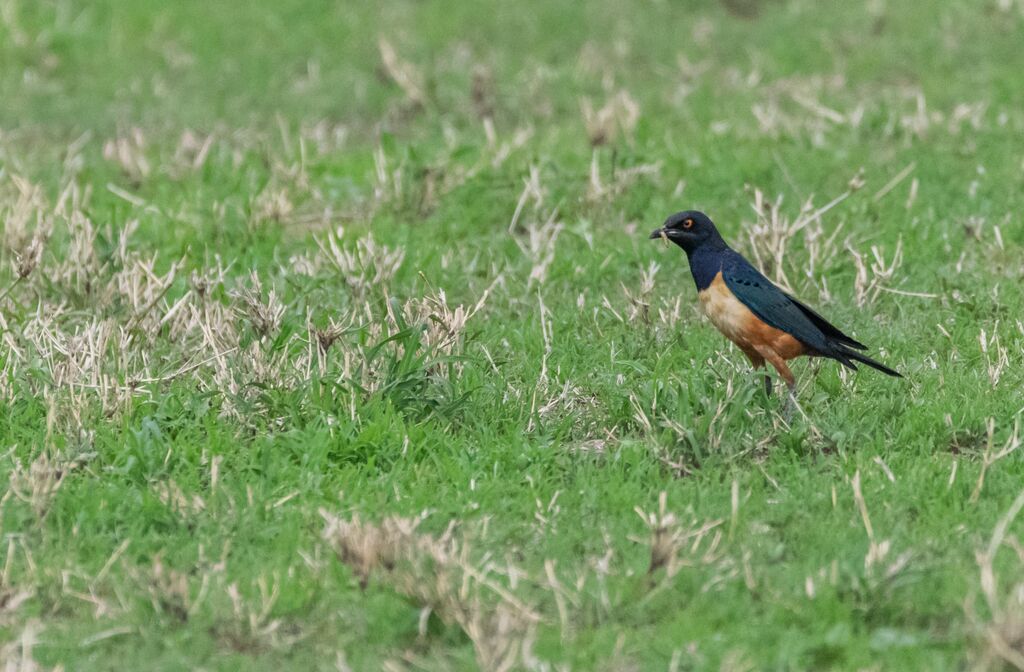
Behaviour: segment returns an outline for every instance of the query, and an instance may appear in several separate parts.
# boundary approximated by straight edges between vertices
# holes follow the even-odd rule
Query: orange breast
[[[704,313],[720,332],[746,352],[755,351],[765,348],[772,350],[780,357],[787,360],[805,353],[805,346],[792,336],[763,322],[732,293],[719,272],[708,288],[699,292],[700,303]]]

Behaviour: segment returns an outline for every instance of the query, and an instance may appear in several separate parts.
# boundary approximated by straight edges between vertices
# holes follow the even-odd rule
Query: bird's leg
[[[750,361],[755,371],[762,369],[765,365],[765,358],[763,357],[755,351],[744,348],[744,352]],[[770,375],[766,372],[764,375],[764,387],[767,398],[772,396],[772,381]]]
[[[756,352],[765,360],[773,366],[787,385],[787,398],[784,404],[784,412],[787,422],[791,419],[793,407],[796,400],[796,387],[795,378],[785,361],[780,355],[773,350],[767,347],[759,347]]]
[[[787,390],[786,399],[784,403],[783,410],[784,419],[788,423],[792,422],[793,412],[797,404],[796,393],[796,387],[795,382],[791,382],[787,381]]]

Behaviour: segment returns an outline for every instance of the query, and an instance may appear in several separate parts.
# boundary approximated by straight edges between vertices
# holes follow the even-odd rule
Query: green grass
[[[0,491],[0,657],[15,669],[297,669],[697,669],[999,669],[999,640],[1022,656],[1024,567],[1013,550],[1019,523],[996,530],[1022,488],[1024,462],[1014,447],[1024,381],[1024,227],[1022,6],[1012,2],[819,3],[794,2],[377,3],[0,1],[0,292]],[[825,362],[795,364],[802,413],[785,423],[779,396],[767,399],[743,357],[701,318],[683,254],[646,238],[668,213],[693,206],[709,213],[734,245],[906,375],[902,381]],[[770,260],[766,219],[751,208],[759,189],[787,224],[847,193],[822,216],[781,239],[782,267]],[[38,232],[48,233],[39,265],[18,281],[18,263]]]

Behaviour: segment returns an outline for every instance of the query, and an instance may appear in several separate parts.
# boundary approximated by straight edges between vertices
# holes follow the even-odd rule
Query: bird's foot
[[[786,399],[783,406],[783,417],[787,424],[792,422],[794,411],[799,406],[796,397],[796,390],[795,386],[788,386],[787,391]]]
[[[771,377],[767,373],[764,376],[764,385],[765,393],[767,397],[771,397],[773,392],[773,385]]]

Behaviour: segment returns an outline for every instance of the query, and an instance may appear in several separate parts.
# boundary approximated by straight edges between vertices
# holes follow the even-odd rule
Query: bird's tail
[[[885,374],[893,377],[902,378],[902,374],[874,360],[859,352],[843,346],[839,346],[838,349],[843,357],[849,360],[853,360],[864,364]],[[842,362],[848,365],[849,367],[849,362]]]

